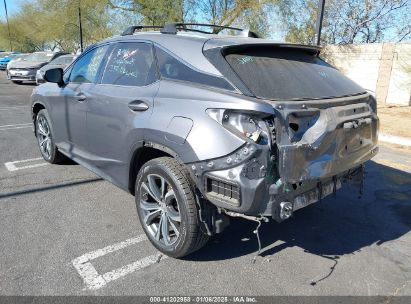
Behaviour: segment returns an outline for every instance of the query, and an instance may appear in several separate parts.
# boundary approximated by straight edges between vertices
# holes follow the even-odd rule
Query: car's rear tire
[[[52,128],[47,110],[43,109],[38,112],[36,117],[35,126],[35,130],[39,148],[42,156],[47,162],[54,164],[61,163],[65,158],[65,156],[59,152],[55,144],[53,137],[53,133]]]
[[[137,176],[135,187],[135,197],[137,210],[141,224],[146,234],[153,245],[161,252],[169,256],[177,258],[183,257],[203,247],[207,242],[209,237],[205,234],[201,230],[197,207],[192,187],[183,167],[174,159],[170,157],[161,157],[149,161],[143,165]]]

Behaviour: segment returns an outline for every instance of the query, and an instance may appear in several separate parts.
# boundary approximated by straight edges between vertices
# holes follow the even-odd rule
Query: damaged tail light
[[[320,111],[304,111],[300,112],[294,112],[288,115],[287,119],[288,127],[288,132],[291,142],[296,142],[301,140],[306,131],[314,125],[317,121],[320,115]]]
[[[247,111],[237,111],[221,109],[209,109],[205,112],[207,112],[209,116],[218,122],[227,129],[239,137],[247,141],[262,145],[266,145],[270,143],[270,135],[269,126],[267,125],[267,121],[264,116],[268,115],[264,113],[249,112]]]

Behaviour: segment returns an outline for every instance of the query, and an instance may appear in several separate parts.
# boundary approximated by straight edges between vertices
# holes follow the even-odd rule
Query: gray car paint
[[[284,199],[292,200],[298,195],[316,187],[318,181],[329,182],[331,178],[342,178],[348,175],[351,169],[359,166],[374,155],[377,140],[376,135],[378,124],[372,97],[366,93],[359,96],[303,102],[289,101],[276,102],[258,99],[235,92],[183,82],[162,79],[146,87],[128,87],[100,84],[68,84],[62,87],[48,82],[34,90],[32,97],[33,108],[39,102],[49,111],[57,145],[62,152],[82,165],[127,191],[131,191],[130,178],[131,163],[136,150],[146,146],[164,151],[175,157],[190,170],[190,175],[199,189],[209,201],[222,208],[248,214],[258,214],[275,215],[279,202]],[[245,43],[270,43],[261,39],[247,38],[218,38],[213,35],[172,35],[156,33],[141,34],[108,39],[97,45],[129,41],[150,42],[166,49],[188,65],[202,72],[221,77],[221,72],[203,55],[203,49]],[[272,163],[270,148],[246,142],[229,131],[207,114],[207,109],[229,109],[262,113],[268,117],[275,117],[277,145],[280,158],[276,160],[280,176],[270,176],[265,173]],[[346,156],[340,157],[345,145],[352,143],[347,138],[337,146],[331,144],[346,131],[336,130],[337,122],[349,122],[362,118],[369,118],[368,131],[354,132],[353,136],[358,139],[363,135],[372,134],[363,147],[352,149]],[[204,183],[208,175],[241,186],[241,206],[236,206],[217,200],[206,193]],[[303,111],[318,111],[322,113],[314,128],[308,132],[300,142],[290,142],[290,135],[286,127],[290,114]],[[256,161],[260,166],[255,177],[250,178],[242,174]],[[145,103],[149,108],[145,111],[133,111],[128,106],[132,102]],[[245,148],[252,152],[238,159],[238,163],[228,165],[224,160],[240,155]],[[288,187],[298,181],[307,181],[292,192]],[[354,108],[365,109],[359,115],[347,113]],[[308,48],[317,52],[317,48],[281,44],[282,46]],[[215,164],[213,168],[206,166],[211,159]],[[87,99],[80,102],[79,94]],[[340,116],[339,120],[333,120],[336,114]]]

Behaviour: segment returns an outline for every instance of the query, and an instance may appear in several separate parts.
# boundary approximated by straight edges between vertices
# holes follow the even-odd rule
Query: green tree
[[[162,25],[168,22],[206,22],[211,24],[229,26],[243,26],[263,34],[268,34],[269,30],[269,25],[267,16],[270,9],[270,5],[276,0],[178,0],[109,0],[109,4],[112,9],[119,9],[124,11],[133,12],[141,16],[142,23],[150,25]]]
[[[108,0],[108,3],[112,9],[118,9],[135,13],[141,16],[144,24],[149,25],[162,25],[168,22],[175,22],[188,21],[193,18],[194,8],[194,0]]]
[[[268,35],[270,28],[268,15],[272,8],[272,4],[277,2],[273,0],[199,0],[197,5],[201,10],[202,14],[209,23],[217,25],[245,27],[258,33],[263,36]]]
[[[73,52],[77,51],[80,46],[79,31],[79,22],[78,11],[80,6],[82,15],[84,45],[88,45],[112,35],[113,24],[117,23],[114,15],[108,8],[107,0],[83,0],[79,1],[65,0],[36,0],[38,1],[29,2],[22,4],[18,13],[9,18],[10,24],[10,28],[14,49],[28,52],[46,49],[57,49]],[[4,24],[0,24],[0,40],[1,46],[5,44],[4,40],[8,41],[8,35]]]
[[[411,32],[411,26],[409,20],[409,13],[411,6],[409,0],[327,0],[325,7],[322,41],[325,43],[337,44],[370,43],[385,41],[391,41],[395,42],[404,40],[410,38]],[[279,11],[286,28],[286,41],[302,43],[313,43],[318,4],[318,0],[284,0],[279,3]]]

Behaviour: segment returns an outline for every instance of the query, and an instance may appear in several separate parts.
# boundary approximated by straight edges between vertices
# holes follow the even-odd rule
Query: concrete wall
[[[386,43],[382,44],[368,44],[346,45],[329,45],[325,46],[322,52],[322,56],[325,60],[339,69],[346,75],[355,81],[365,89],[375,92],[378,102],[381,103],[403,105],[411,105],[411,43],[405,43],[393,44]]]

